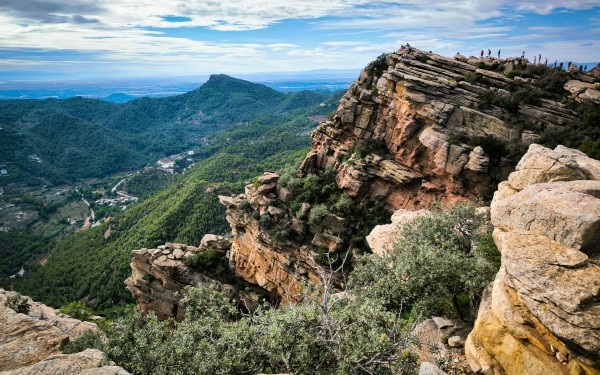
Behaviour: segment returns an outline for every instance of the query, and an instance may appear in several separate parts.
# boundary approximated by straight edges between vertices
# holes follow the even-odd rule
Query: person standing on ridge
[[[488,49],[488,57],[491,57],[491,51],[492,50]]]
[[[535,56],[534,55],[534,61],[533,63],[535,66],[536,62],[537,57]]]
[[[525,57],[525,50],[522,51],[521,59],[524,59]]]
[[[482,58],[483,60],[484,52],[483,48],[480,52],[481,60]]]
[[[544,61],[545,66],[548,66],[548,60],[549,59],[545,58],[545,63]]]
[[[541,65],[541,54],[538,54],[538,60]]]
[[[499,60],[501,55],[501,51],[499,48],[498,53],[498,58]]]

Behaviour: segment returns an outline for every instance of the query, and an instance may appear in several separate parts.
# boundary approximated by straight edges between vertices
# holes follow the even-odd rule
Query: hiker
[[[545,58],[545,63],[544,61],[545,66],[548,66],[548,60],[549,59]]]
[[[521,59],[524,59],[525,57],[525,50],[522,51]]]
[[[564,66],[563,62],[562,61],[559,66],[560,70],[563,70]]]
[[[557,66],[557,60],[555,60],[554,65],[555,69]],[[562,64],[561,63],[561,65],[562,65]]]
[[[541,54],[538,54],[538,60],[540,63],[541,65]]]
[[[484,53],[484,50],[483,49],[480,51],[480,55],[483,60]]]
[[[498,53],[498,58],[499,60],[501,55],[501,51],[499,48]]]
[[[584,70],[586,73],[588,69],[587,65],[585,65]]]
[[[572,61],[569,61],[568,64],[568,69],[570,69],[572,64]]]
[[[583,71],[583,65],[580,65],[579,68],[579,72],[582,73]]]
[[[491,57],[491,51],[492,50],[488,49],[488,57]]]
[[[534,55],[534,61],[533,63],[535,66],[536,62],[537,57],[535,56]]]
[[[410,54],[412,51],[411,45],[407,42],[406,47],[407,45],[408,51]]]

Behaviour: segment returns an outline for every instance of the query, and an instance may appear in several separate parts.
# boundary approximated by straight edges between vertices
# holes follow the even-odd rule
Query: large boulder
[[[109,374],[122,375],[128,373],[121,368],[112,366],[104,368],[100,368],[104,358],[103,352],[96,350],[87,350],[81,353],[66,355],[60,354],[61,348],[67,343],[80,337],[87,331],[99,331],[95,324],[74,319],[52,308],[38,302],[34,302],[28,297],[24,297],[29,307],[28,313],[19,313],[12,309],[7,300],[17,293],[0,289],[0,370],[2,375],[13,374]]]
[[[559,146],[552,150],[533,144],[506,182],[500,184],[491,205],[491,220],[495,227],[494,239],[502,255],[502,266],[494,281],[484,294],[475,326],[465,343],[466,354],[473,371],[488,374],[600,374],[600,267],[598,263],[600,256],[600,161],[592,159],[578,151]]]
[[[424,217],[429,215],[429,211],[425,210],[414,211],[403,209],[399,209],[391,216],[391,224],[380,225],[376,226],[366,238],[367,243],[375,255],[376,254],[382,256],[389,252],[393,249],[393,244],[400,240],[402,229],[417,218]]]

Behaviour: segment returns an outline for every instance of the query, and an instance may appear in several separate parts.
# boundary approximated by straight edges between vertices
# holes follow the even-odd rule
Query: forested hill
[[[182,102],[180,109],[186,112],[186,106],[198,108],[200,103],[213,111],[213,116],[238,116],[226,126],[217,126],[209,138],[209,142],[200,147],[194,156],[197,163],[176,176],[167,189],[148,195],[144,200],[99,226],[78,232],[58,241],[43,267],[33,262],[23,278],[5,280],[4,288],[13,288],[55,307],[79,300],[87,300],[98,312],[108,313],[111,307],[131,298],[123,283],[130,271],[131,251],[136,248],[157,246],[167,241],[197,244],[205,233],[226,233],[228,229],[223,206],[218,203],[217,195],[243,191],[244,184],[267,169],[273,170],[302,160],[311,143],[310,133],[318,125],[308,117],[316,114],[323,116],[333,112],[339,103],[340,93],[323,98],[321,94],[308,92],[286,95],[261,86],[223,76],[215,76],[208,87],[223,99],[215,102],[208,97],[204,87],[179,97]],[[230,87],[228,82],[238,88],[237,94],[221,95],[219,87]],[[257,114],[248,121],[240,121],[249,113]],[[212,126],[207,123],[198,126]]]
[[[78,97],[61,100],[54,99],[40,100],[12,100],[0,101],[0,159],[3,167],[9,171],[9,177],[2,180],[3,184],[14,182],[45,183],[60,183],[72,181],[79,178],[100,177],[121,170],[138,168],[161,157],[196,148],[210,140],[211,136],[231,126],[241,124],[264,115],[287,114],[299,109],[317,105],[326,100],[330,94],[304,91],[291,94],[284,94],[266,86],[222,75],[214,75],[199,88],[185,94],[164,98],[143,98],[125,103],[114,103],[101,100]]]

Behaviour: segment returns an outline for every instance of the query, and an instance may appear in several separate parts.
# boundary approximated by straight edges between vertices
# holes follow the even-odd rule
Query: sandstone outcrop
[[[185,288],[189,286],[208,285],[214,285],[232,298],[236,299],[240,306],[247,309],[252,309],[256,307],[258,302],[263,296],[255,291],[241,291],[235,286],[224,281],[217,275],[213,275],[210,270],[197,270],[186,265],[185,260],[197,254],[208,250],[215,251],[216,256],[223,257],[226,264],[226,253],[231,245],[231,241],[225,237],[208,234],[203,237],[199,247],[175,243],[167,243],[155,249],[139,249],[132,252],[133,257],[131,264],[132,272],[130,276],[125,282],[127,288],[136,299],[139,309],[146,311],[153,311],[159,319],[173,318],[182,321],[186,310],[180,306],[180,301],[184,294]]]
[[[391,209],[406,208],[410,209],[427,208],[433,201],[454,202],[492,196],[498,181],[504,180],[513,169],[516,162],[483,143],[474,145],[473,140],[484,139],[524,146],[535,140],[535,133],[514,124],[516,115],[496,105],[486,109],[480,109],[479,100],[483,94],[510,98],[511,94],[506,87],[513,80],[497,72],[479,68],[480,64],[491,65],[501,61],[507,68],[515,64],[511,60],[450,58],[412,48],[404,48],[394,53],[383,56],[364,70],[343,97],[333,120],[324,122],[313,132],[313,146],[300,168],[305,174],[329,167],[335,168],[338,175],[338,186],[359,200],[376,196],[385,196]],[[531,127],[560,127],[573,121],[575,114],[560,103],[544,99],[537,105],[521,104],[518,111],[521,123]],[[566,88],[584,92],[577,95],[593,98],[596,91],[585,82],[585,91],[573,82]],[[531,85],[531,79],[521,79],[518,84]],[[483,83],[467,81],[465,77],[476,77]],[[368,157],[356,156],[360,148]]]
[[[600,161],[589,158],[579,151],[560,146],[552,150],[533,144],[506,181],[501,183],[491,204],[491,220],[495,227],[494,239],[502,255],[502,266],[494,282],[485,292],[475,326],[466,343],[466,355],[473,370],[485,374],[600,374]]]
[[[393,249],[393,243],[397,243],[400,238],[400,233],[404,227],[406,225],[419,217],[423,217],[429,215],[429,211],[425,210],[414,211],[403,209],[399,209],[391,217],[392,224],[377,225],[366,238],[366,240],[373,253],[382,256],[389,252]]]
[[[127,374],[121,367],[99,369],[104,354],[97,350],[87,350],[81,353],[66,355],[60,354],[61,348],[71,340],[77,339],[90,330],[99,330],[95,324],[74,319],[52,308],[26,297],[29,310],[27,314],[15,312],[7,303],[9,297],[14,296],[15,292],[10,292],[0,289],[0,370],[0,374],[45,374],[49,373],[64,374],[83,374],[87,368],[89,374]],[[107,370],[120,372],[101,372]]]
[[[87,349],[79,353],[69,354],[56,354],[30,366],[17,369],[12,371],[0,372],[0,375],[28,375],[51,374],[88,375],[127,375],[130,373],[118,366],[102,366],[104,355],[100,350],[94,349]]]
[[[300,298],[301,285],[304,280],[309,280],[317,285],[321,283],[320,275],[325,270],[317,261],[319,249],[327,248],[330,252],[337,252],[342,241],[337,235],[346,230],[343,219],[330,214],[323,220],[324,230],[314,236],[310,236],[306,222],[296,216],[292,209],[285,205],[290,193],[278,183],[279,176],[267,171],[258,181],[258,186],[246,185],[245,193],[233,197],[219,196],[221,203],[227,206],[226,217],[232,229],[233,239],[229,257],[230,265],[236,275],[249,282],[259,286],[282,302]],[[266,215],[278,218],[279,222],[292,229],[296,235],[306,237],[305,241],[300,243],[283,240],[275,240],[259,224],[260,215]],[[300,209],[307,213],[311,206],[307,204]],[[253,212],[259,215],[254,217]]]

